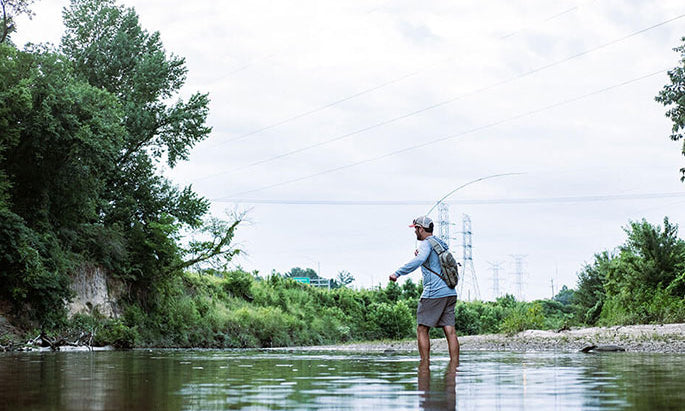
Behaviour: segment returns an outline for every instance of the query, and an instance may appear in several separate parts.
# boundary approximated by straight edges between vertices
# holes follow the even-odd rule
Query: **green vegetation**
[[[401,287],[394,283],[372,290],[357,290],[341,287],[333,289],[311,287],[275,273],[266,278],[238,270],[213,274],[186,273],[156,290],[146,309],[137,304],[127,305],[121,323],[108,320],[103,327],[109,334],[101,339],[117,337],[119,346],[212,347],[233,348],[333,344],[341,342],[415,338],[417,296],[422,290],[409,280]],[[554,300],[539,301],[532,303],[518,302],[510,295],[493,302],[460,302],[457,306],[457,328],[460,334],[508,332],[513,333],[529,328],[557,328],[566,324],[572,316],[573,307]]]
[[[685,155],[685,78],[685,36],[680,40],[684,43],[673,50],[680,54],[680,65],[672,69],[668,73],[671,83],[664,86],[657,96],[656,101],[661,103],[667,108],[666,115],[672,122],[672,133],[669,137],[674,141],[683,140],[682,149],[682,154]],[[681,181],[685,182],[685,167],[680,169],[681,177]]]
[[[328,289],[309,286],[279,275],[273,275],[265,279],[240,271],[232,271],[217,275],[187,273],[179,277],[177,282],[158,292],[152,314],[141,312],[137,306],[129,307],[124,317],[127,326],[138,329],[142,345],[221,347],[262,347],[337,343],[343,341],[410,337],[412,332],[412,315],[404,301],[389,301],[378,292],[364,290],[358,291],[345,288]]]
[[[289,279],[315,272],[296,268],[283,275],[275,273],[266,279],[241,271],[197,273],[186,273],[156,289],[147,311],[134,304],[127,308],[123,324],[137,333],[137,344],[146,345],[218,347],[260,347],[338,343],[348,341],[413,338],[415,334],[415,311],[422,288],[409,279],[400,286],[391,281],[386,287],[369,290],[355,290],[343,287],[331,289],[312,287]],[[685,242],[677,237],[677,227],[665,219],[663,228],[643,222],[633,222],[625,229],[628,240],[616,250],[597,253],[595,262],[586,266],[579,274],[577,292],[564,286],[554,298],[527,302],[518,301],[510,294],[492,301],[458,302],[456,306],[456,327],[460,335],[491,333],[515,333],[528,329],[562,329],[570,326],[676,322],[685,321]],[[441,330],[432,330],[432,337],[441,337]]]
[[[665,217],[663,227],[651,225],[644,220],[640,222],[632,222],[624,229],[627,235],[627,241],[615,251],[604,251],[595,255],[594,262],[585,266],[579,274],[578,289],[575,295],[579,320],[587,324],[612,325],[685,321],[685,241],[677,237],[677,226],[672,224]]]
[[[98,265],[122,280],[130,291],[126,302],[146,306],[149,293],[173,280],[187,267],[208,261],[221,265],[238,252],[229,246],[237,223],[206,219],[209,202],[195,194],[190,187],[178,188],[159,174],[161,164],[171,167],[188,158],[189,150],[211,132],[205,123],[208,112],[208,95],[196,92],[185,101],[176,99],[187,77],[184,59],[165,52],[158,33],[150,33],[140,27],[136,13],[109,0],[73,0],[63,15],[66,31],[59,47],[32,44],[20,49],[11,43],[12,13],[30,13],[28,0],[3,2],[9,17],[3,19],[3,34],[0,40],[0,225],[0,302],[10,305],[14,319],[25,327],[35,325],[44,330],[61,327],[65,320],[64,301],[71,299],[70,274],[86,264]],[[184,245],[179,233],[197,231],[203,240]]]
[[[266,278],[239,270],[227,270],[228,263],[240,251],[230,246],[241,216],[226,221],[208,217],[209,202],[192,191],[192,187],[177,187],[160,174],[163,166],[173,167],[187,159],[192,147],[207,137],[208,94],[196,93],[176,101],[186,80],[185,60],[164,50],[159,33],[149,33],[140,26],[135,11],[110,0],[73,0],[63,15],[66,31],[59,46],[29,45],[19,49],[11,40],[16,14],[30,14],[31,0],[0,0],[4,10],[0,31],[0,309],[30,336],[91,338],[95,344],[111,344],[122,348],[139,346],[200,347],[260,347],[338,343],[346,341],[414,338],[415,313],[422,286],[409,281],[371,290],[347,289],[355,277],[343,270],[323,289],[295,282],[294,277],[320,278],[314,270],[296,267],[282,275],[275,273]],[[602,251],[578,273],[577,291],[564,287],[554,299],[522,302],[508,295],[491,302],[459,302],[456,307],[456,326],[459,334],[513,333],[532,328],[557,329],[575,325],[602,325],[685,321],[685,243],[677,235],[677,227],[665,219],[663,228],[644,221],[629,223],[626,242],[615,250]],[[106,319],[96,312],[67,319],[65,305],[72,297],[70,275],[85,266],[98,266],[123,284],[121,319]],[[672,84],[665,86],[657,99],[670,109],[666,115],[674,121],[672,140],[682,140],[685,126],[685,46],[678,47],[684,65],[669,72]],[[12,336],[0,335],[0,345],[8,344]],[[184,239],[181,233],[191,233],[192,240]]]

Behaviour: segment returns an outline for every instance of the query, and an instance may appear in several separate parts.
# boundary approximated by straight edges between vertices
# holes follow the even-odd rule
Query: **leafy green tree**
[[[114,0],[72,0],[70,7],[63,12],[66,31],[62,39],[61,50],[71,63],[78,78],[114,96],[122,112],[120,118],[125,132],[112,160],[113,170],[107,175],[102,196],[105,200],[98,212],[103,226],[108,228],[98,243],[117,244],[113,249],[121,251],[118,255],[111,255],[107,258],[114,272],[145,289],[171,272],[189,265],[181,259],[182,249],[178,244],[180,231],[184,228],[197,229],[203,225],[202,216],[208,212],[209,202],[193,192],[191,186],[180,189],[158,174],[158,166],[164,160],[170,168],[188,157],[191,147],[208,136],[211,129],[205,125],[209,101],[206,94],[195,93],[186,101],[171,102],[179,93],[185,82],[187,70],[184,59],[174,55],[166,55],[158,32],[150,33],[143,29],[134,10],[117,5]],[[225,235],[214,242],[196,243],[190,245],[191,261],[204,253],[197,248],[201,244],[212,248],[204,252],[205,259],[218,252],[232,236],[232,230],[223,230]],[[216,221],[209,221],[216,227]]]
[[[165,53],[158,33],[149,33],[140,27],[135,11],[116,5],[113,0],[74,0],[64,14],[66,29],[59,51],[46,46],[32,46],[21,51],[9,42],[0,42],[0,211],[2,215],[0,259],[0,299],[12,301],[19,312],[28,302],[35,319],[59,317],[69,296],[69,273],[86,263],[97,263],[129,283],[133,295],[144,301],[182,270],[194,264],[213,261],[221,266],[238,252],[229,247],[239,220],[228,223],[205,218],[210,203],[187,187],[178,189],[158,171],[164,162],[171,168],[188,157],[191,148],[211,132],[205,123],[208,112],[208,95],[199,93],[173,103],[185,81],[186,71],[184,59]],[[28,12],[31,1],[2,1],[13,13]],[[184,244],[181,233],[199,230],[201,239]]]
[[[672,224],[665,217],[663,227],[653,225],[644,220],[630,223],[624,230],[628,236],[625,243],[619,247],[616,253],[604,252],[596,255],[594,263],[585,267],[579,274],[578,288],[574,297],[578,308],[579,320],[589,324],[600,322],[606,324],[647,323],[657,321],[671,321],[680,320],[685,312],[683,301],[685,294],[685,285],[683,281],[685,269],[685,242],[677,236],[677,226]]]
[[[99,193],[105,184],[103,176],[110,172],[117,145],[122,139],[124,130],[120,125],[120,106],[109,93],[81,81],[74,74],[69,63],[62,56],[43,47],[20,51],[8,44],[0,44],[0,123],[3,131],[0,135],[0,206],[4,223],[0,229],[3,246],[0,269],[3,284],[2,293],[21,311],[22,303],[29,303],[34,318],[54,323],[56,313],[63,312],[63,301],[69,298],[68,275],[79,258],[86,254],[87,242],[81,235],[98,222],[98,206],[103,200]]]
[[[560,303],[565,306],[572,305],[574,301],[574,295],[575,293],[573,289],[570,289],[564,284],[557,294],[553,298],[553,300]]]
[[[344,270],[339,272],[336,278],[336,280],[341,286],[345,287],[355,281],[354,276],[347,271]]]
[[[209,265],[212,269],[225,271],[229,263],[235,255],[239,254],[241,250],[231,248],[230,245],[235,234],[235,231],[242,220],[242,216],[237,216],[232,223],[213,217],[209,218],[201,227],[196,230],[196,233],[204,237],[204,239],[194,239],[190,241],[188,247],[182,251],[185,259],[179,266],[171,267],[171,270],[185,269],[189,267],[203,265]]]
[[[628,236],[625,244],[620,247],[621,257],[626,266],[620,273],[620,278],[611,278],[610,281],[618,282],[622,288],[626,288],[629,293],[646,288],[653,289],[666,287],[680,274],[685,271],[685,242],[678,237],[678,226],[671,223],[668,218],[664,218],[663,227],[651,225],[644,219],[640,222],[632,222],[624,230]]]
[[[36,228],[50,228],[59,233],[62,241],[69,242],[78,234],[73,232],[80,224],[96,222],[103,200],[101,194],[107,182],[104,176],[111,174],[114,168],[113,162],[125,132],[120,125],[121,112],[119,104],[110,94],[77,79],[68,63],[59,55],[41,47],[27,52],[11,52],[16,58],[16,65],[10,69],[14,74],[25,73],[24,78],[15,78],[16,84],[6,95],[8,100],[19,93],[25,104],[10,103],[17,111],[6,113],[11,132],[3,142],[6,152],[3,168],[11,178],[11,201],[13,209],[26,220],[29,226]]]
[[[583,269],[578,274],[578,278],[577,289],[574,295],[574,298],[578,308],[578,313],[580,320],[588,324],[595,324],[599,318],[606,298],[605,285],[607,276],[613,257],[609,252],[605,251],[594,255],[594,263],[585,265]]]
[[[118,159],[120,166],[129,167],[136,163],[136,158],[148,153],[157,161],[165,155],[168,165],[172,167],[180,160],[187,160],[190,148],[207,137],[211,129],[205,125],[208,109],[208,94],[195,93],[185,102],[179,99],[175,104],[167,102],[178,94],[186,79],[187,70],[184,59],[174,55],[167,56],[158,32],[150,33],[140,27],[138,17],[133,9],[116,5],[115,0],[72,0],[70,8],[64,11],[65,34],[62,40],[62,50],[73,62],[76,72],[94,86],[102,88],[115,95],[122,102],[127,136],[123,149]]]
[[[680,65],[672,69],[668,73],[671,83],[664,86],[657,96],[656,101],[661,103],[667,108],[666,115],[673,122],[672,129],[672,133],[670,137],[674,142],[683,139],[685,128],[685,36],[681,40],[684,44],[673,49],[680,54]],[[680,169],[681,175],[681,181],[685,181],[685,167]],[[685,141],[683,141],[682,150],[683,155],[685,155]]]
[[[13,21],[15,16],[22,14],[28,15],[30,19],[33,15],[30,6],[35,0],[0,0],[0,6],[2,13],[2,27],[0,30],[0,43],[4,43],[10,33],[16,30]]]
[[[284,275],[287,278],[307,278],[314,279],[319,277],[316,271],[310,268],[303,269],[299,267],[294,267]]]
[[[409,278],[401,285],[402,291],[402,295],[404,299],[412,300],[418,298],[420,294],[419,290],[416,284]]]

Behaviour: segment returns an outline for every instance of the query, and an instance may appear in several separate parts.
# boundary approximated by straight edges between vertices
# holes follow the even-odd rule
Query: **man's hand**
[[[390,275],[389,278],[390,281],[395,282],[397,281],[398,277],[397,275],[393,273],[393,274]]]

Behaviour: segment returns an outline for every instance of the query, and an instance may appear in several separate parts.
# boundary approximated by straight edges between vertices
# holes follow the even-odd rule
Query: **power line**
[[[556,197],[510,198],[481,199],[467,200],[454,200],[444,201],[444,203],[466,205],[501,205],[553,203],[573,203],[604,202],[674,198],[685,198],[685,192],[670,192],[668,193],[645,193],[635,194],[601,195],[568,196]],[[224,202],[254,204],[295,205],[317,205],[340,206],[397,206],[420,205],[430,205],[434,203],[429,200],[292,200],[258,199],[227,198],[225,199],[213,199],[214,202]]]
[[[257,129],[213,145],[212,147],[216,147],[236,141],[239,141],[251,136],[318,112],[380,89],[420,74],[437,65],[453,60],[456,57],[452,56],[439,62],[431,64],[418,70],[406,73],[379,84],[362,90],[353,94],[312,109],[286,118]],[[542,22],[547,22],[566,14],[579,9],[578,5],[543,19]],[[525,27],[498,38],[501,40],[511,37],[529,28]],[[230,75],[247,68],[253,64],[252,62],[244,66],[227,74]],[[272,57],[280,53],[273,53],[265,57],[258,59],[259,60]],[[379,9],[373,9],[366,14],[369,15]]]
[[[479,178],[463,184],[452,190],[435,203],[435,205],[424,215],[430,215],[430,214],[436,206],[440,205],[442,203],[450,196],[461,189],[470,185],[476,183],[489,179],[501,177],[506,176],[520,175],[524,173],[502,173]]]
[[[579,96],[561,101],[547,106],[483,125],[472,128],[464,131],[438,138],[422,143],[410,146],[391,152],[345,165],[324,170],[319,172],[304,176],[232,194],[229,196],[219,198],[214,201],[220,201],[224,199],[247,194],[281,186],[301,181],[322,175],[358,166],[419,148],[471,134],[509,122],[546,111],[561,106],[587,98],[601,93],[664,73],[668,70],[664,69],[610,86]]]
[[[396,122],[455,102],[471,95],[478,94],[509,83],[567,62],[620,42],[645,32],[664,25],[679,19],[685,17],[685,13],[678,16],[648,27],[639,30],[619,38],[570,56],[528,71],[505,80],[493,83],[475,90],[470,91],[417,110],[398,116],[325,140],[302,147],[264,159],[252,162],[246,165],[195,179],[195,182],[218,176],[230,174],[300,153],[351,137],[358,134]],[[331,103],[332,106],[338,103]],[[272,128],[270,125],[265,128]],[[249,134],[256,134],[258,131]]]
[[[267,60],[280,55],[287,55],[287,53],[292,46],[298,43],[291,43],[287,48],[279,48],[278,50],[267,53],[255,58],[248,62],[236,68],[229,70],[227,74],[214,81],[216,82],[221,81],[233,75],[243,71],[264,60]],[[320,36],[324,32],[331,30],[331,26],[320,26],[314,33],[309,36],[315,38]],[[380,7],[376,7],[365,12],[365,17],[381,9]],[[255,132],[263,131],[264,130],[259,130]]]

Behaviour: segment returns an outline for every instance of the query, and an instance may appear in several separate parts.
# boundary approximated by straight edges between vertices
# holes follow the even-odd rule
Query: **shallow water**
[[[124,352],[0,353],[0,409],[24,409],[47,410],[85,409],[101,410],[114,409],[198,409],[207,410],[230,409],[319,409],[323,410],[370,409],[380,410],[453,409],[676,409],[685,407],[685,355],[618,353],[587,354],[561,353],[462,352],[460,365],[455,370],[449,369],[447,357],[434,357],[429,370],[419,370],[416,354],[406,355],[283,351],[137,350]]]

